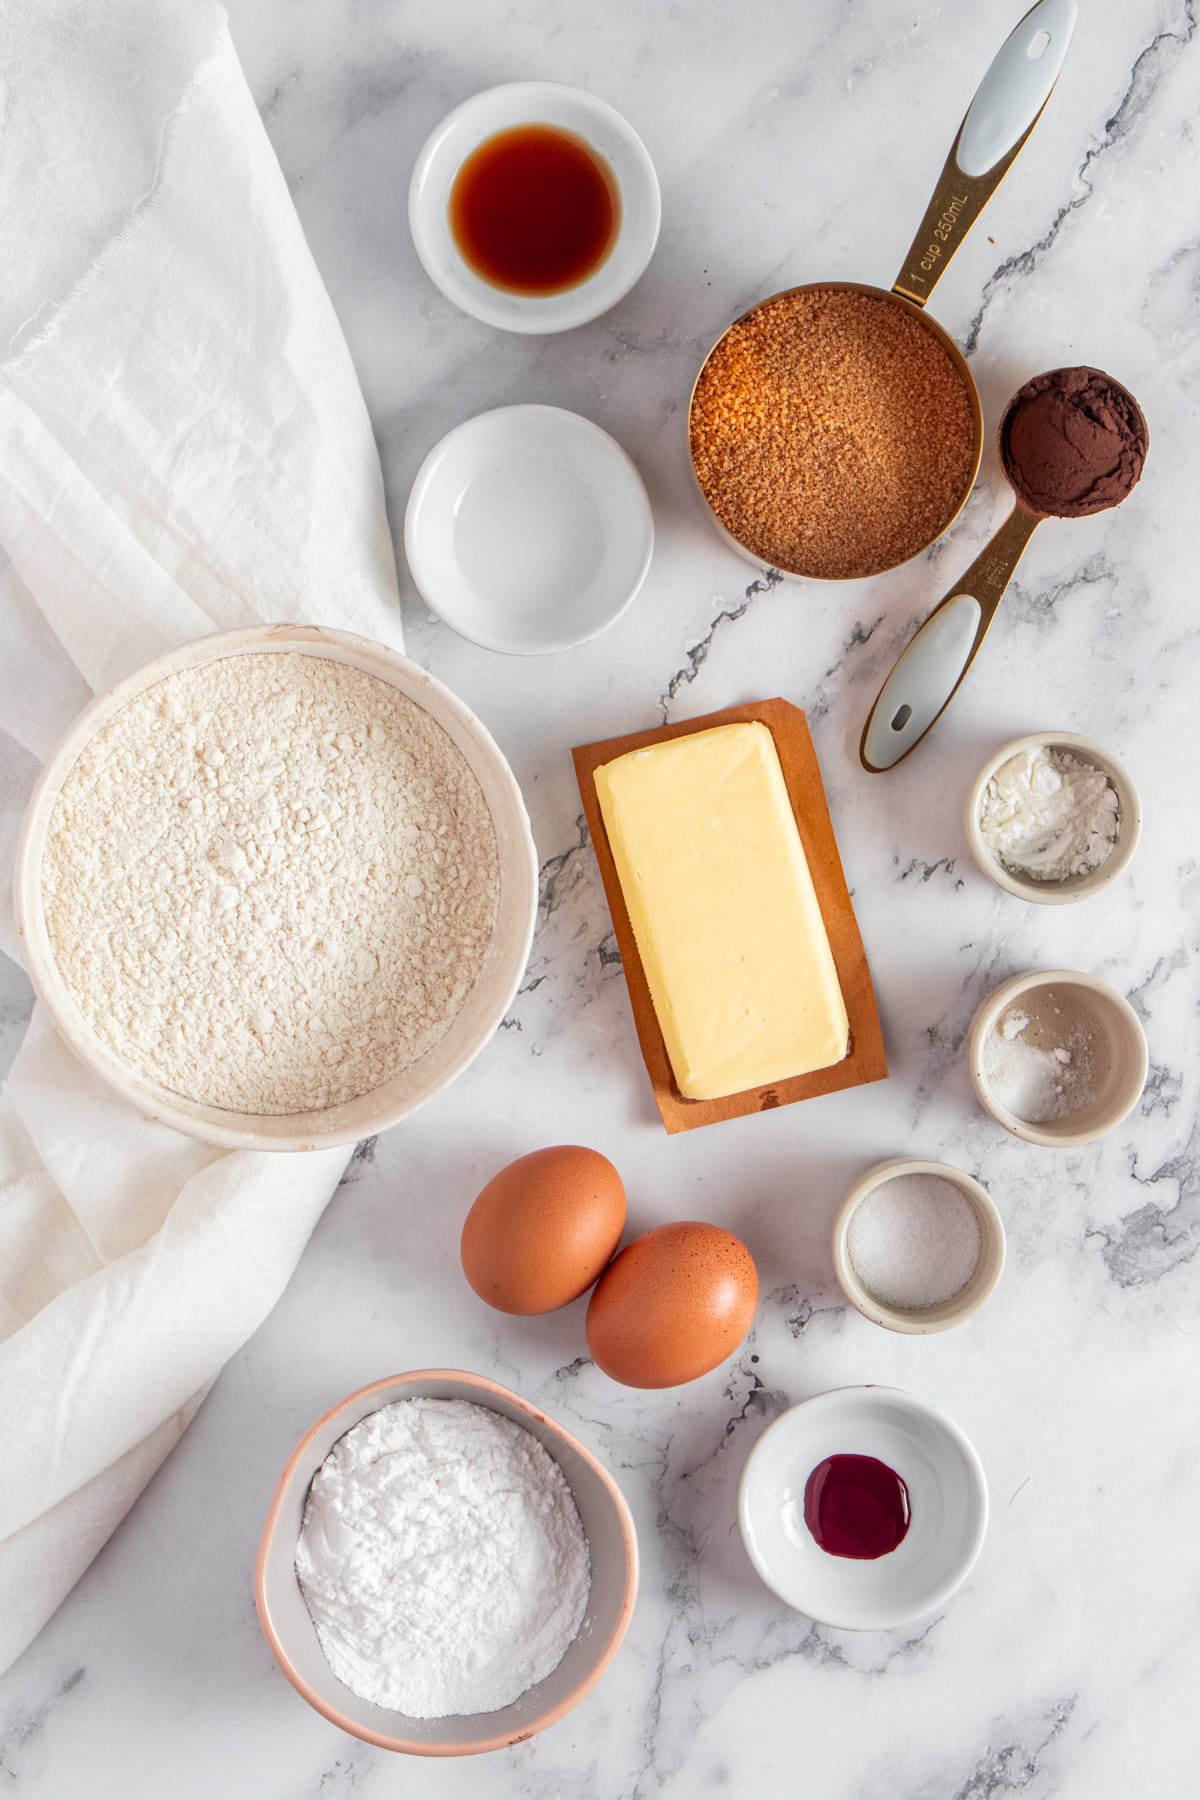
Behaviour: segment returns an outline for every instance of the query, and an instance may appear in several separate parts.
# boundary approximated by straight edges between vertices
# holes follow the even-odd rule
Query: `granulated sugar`
[[[1016,1117],[1033,1125],[1059,1120],[1089,1104],[1095,1096],[1097,1076],[1093,1035],[1084,1018],[1065,1015],[1055,1006],[1053,992],[1046,991],[1035,1028],[1029,1013],[1012,1005],[1001,1016],[984,1045],[984,1073],[995,1099]],[[1046,1042],[1030,1041],[1031,1027]]]
[[[442,1039],[471,989],[490,941],[499,897],[495,828],[477,780],[450,737],[423,709],[373,675],[323,658],[275,652],[233,656],[172,675],[135,698],[97,733],[68,775],[54,809],[41,873],[47,924],[61,974],[86,1019],[122,1060],[165,1088],[199,1103],[261,1115],[325,1109],[371,1091]]]
[[[950,1300],[964,1288],[977,1267],[981,1248],[981,1233],[975,1210],[961,1190],[942,1176],[912,1173],[894,1176],[867,1194],[852,1214],[847,1233],[848,1256],[864,1288],[885,1305],[908,1310],[927,1308]]]

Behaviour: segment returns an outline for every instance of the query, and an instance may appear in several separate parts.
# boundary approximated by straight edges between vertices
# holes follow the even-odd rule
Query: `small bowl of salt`
[[[1140,837],[1141,813],[1136,788],[1122,764],[1100,745],[1078,732],[1042,733],[1029,734],[1002,745],[980,770],[966,799],[965,830],[971,853],[982,872],[1013,896],[1041,904],[1065,904],[1079,901],[1111,883],[1129,864]]]
[[[972,1081],[984,1109],[1009,1132],[1027,1142],[1048,1147],[1078,1147],[1105,1135],[1128,1116],[1141,1096],[1148,1075],[1148,1047],[1143,1027],[1129,1001],[1112,987],[1090,975],[1068,970],[1045,970],[1014,976],[989,995],[978,1008],[968,1035],[968,1055]]]
[[[871,1168],[845,1197],[833,1229],[833,1262],[838,1281],[849,1300],[864,1317],[889,1330],[912,1335],[932,1334],[962,1323],[980,1309],[995,1288],[1005,1261],[1005,1232],[997,1208],[980,1182],[942,1162],[896,1159]]]

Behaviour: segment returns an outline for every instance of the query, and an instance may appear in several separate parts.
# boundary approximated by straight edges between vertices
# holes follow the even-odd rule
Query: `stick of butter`
[[[838,976],[772,735],[762,723],[735,723],[708,729],[630,752],[596,769],[594,779],[606,831],[653,1002],[679,1091],[692,1100],[716,1099],[834,1065],[848,1054],[849,1025]]]

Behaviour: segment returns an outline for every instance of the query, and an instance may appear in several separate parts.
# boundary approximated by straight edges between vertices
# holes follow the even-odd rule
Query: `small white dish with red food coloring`
[[[768,1428],[749,1455],[739,1487],[739,1526],[750,1559],[764,1583],[792,1608],[823,1624],[842,1629],[887,1630],[935,1613],[966,1580],[980,1552],[988,1524],[988,1484],[978,1456],[965,1435],[945,1414],[910,1393],[889,1387],[859,1386],[830,1390],[790,1408]],[[810,1482],[830,1461],[869,1459],[902,1484],[906,1522],[894,1547],[883,1553],[836,1554],[821,1546],[808,1520]],[[870,1494],[863,1502],[852,1492],[843,1505],[842,1518],[852,1531],[862,1522],[872,1527]]]

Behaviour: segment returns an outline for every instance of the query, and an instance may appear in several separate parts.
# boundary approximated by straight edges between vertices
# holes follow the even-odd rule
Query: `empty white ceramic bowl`
[[[745,1547],[761,1579],[787,1604],[819,1622],[838,1628],[881,1630],[903,1625],[937,1610],[966,1579],[983,1545],[989,1515],[986,1479],[976,1452],[960,1429],[944,1414],[912,1394],[888,1387],[862,1386],[829,1390],[788,1410],[768,1428],[747,1459],[739,1490],[739,1522]],[[875,1457],[900,1475],[909,1492],[910,1524],[898,1548],[878,1559],[861,1561],[831,1555],[819,1547],[804,1522],[804,1494],[809,1475],[825,1459],[838,1453]]]
[[[611,1664],[624,1637],[635,1604],[638,1581],[638,1543],[629,1507],[616,1481],[581,1442],[531,1403],[488,1379],[458,1370],[423,1370],[387,1378],[357,1391],[325,1414],[303,1437],[283,1472],[268,1512],[256,1564],[255,1599],[261,1629],[283,1673],[307,1702],[344,1731],[385,1749],[430,1757],[476,1754],[520,1743],[548,1727],[579,1703]],[[367,1415],[393,1402],[418,1396],[463,1400],[486,1406],[531,1432],[560,1467],[575,1499],[591,1556],[592,1585],[587,1610],[577,1635],[554,1671],[508,1706],[489,1713],[420,1721],[357,1697],[333,1674],[323,1654],[295,1572],[294,1557],[311,1480],[338,1439]]]
[[[967,795],[964,824],[968,845],[977,865],[997,886],[1019,898],[1039,904],[1061,905],[1077,902],[1105,888],[1126,869],[1137,847],[1141,829],[1141,809],[1137,791],[1124,765],[1096,741],[1075,732],[1040,732],[1026,735],[1006,743],[990,757],[976,777]],[[999,769],[1013,756],[1042,748],[1059,748],[1070,752],[1104,772],[1115,791],[1118,803],[1118,828],[1114,845],[1106,861],[1093,871],[1054,882],[1037,880],[1008,869],[990,852],[980,828],[980,816],[987,786]]]
[[[418,155],[409,190],[409,224],[418,257],[434,284],[457,306],[480,321],[514,332],[536,334],[559,332],[587,323],[612,307],[628,293],[651,261],[661,222],[661,193],[652,161],[638,134],[614,108],[584,90],[550,82],[517,82],[488,89],[463,102],[436,127]],[[615,241],[605,259],[587,279],[554,295],[531,295],[509,292],[486,282],[466,261],[455,242],[449,223],[449,196],[461,165],[486,139],[513,127],[533,124],[556,126],[582,139],[605,166],[619,199],[620,217]]]
[[[355,635],[314,626],[283,624],[214,635],[190,643],[142,668],[85,708],[46,764],[31,797],[18,845],[14,882],[15,909],[29,978],[58,1030],[76,1056],[141,1113],[189,1135],[226,1147],[296,1152],[352,1144],[402,1120],[443,1090],[471,1063],[495,1033],[519,985],[528,957],[537,910],[538,861],[522,796],[506,760],[485,728],[463,703],[424,669],[391,649]],[[172,674],[231,656],[283,652],[346,663],[392,685],[430,715],[449,735],[480,783],[495,828],[500,878],[500,901],[492,939],[475,982],[443,1038],[414,1063],[371,1092],[323,1111],[275,1115],[251,1115],[200,1104],[157,1085],[118,1057],[85,1019],[60,973],[48,933],[42,900],[41,863],[54,806],[62,783],[90,738],[138,694]]]
[[[417,473],[406,509],[404,540],[410,572],[428,607],[462,636],[484,648],[511,654],[537,654],[564,650],[594,637],[613,624],[634,599],[647,574],[654,544],[653,518],[644,483],[628,454],[602,429],[576,413],[529,403],[496,409],[465,421],[434,446]]]

